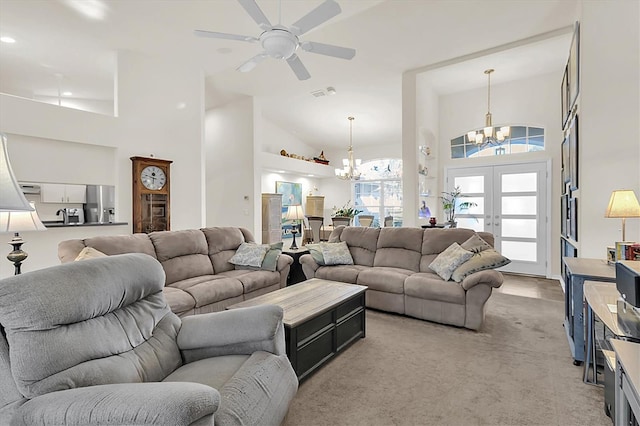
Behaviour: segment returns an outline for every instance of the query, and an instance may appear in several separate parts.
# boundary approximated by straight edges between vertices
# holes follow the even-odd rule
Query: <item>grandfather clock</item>
[[[133,233],[146,233],[170,230],[170,165],[173,161],[134,156],[132,160],[133,227]]]

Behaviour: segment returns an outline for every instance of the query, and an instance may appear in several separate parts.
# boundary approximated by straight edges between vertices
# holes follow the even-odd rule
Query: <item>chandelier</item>
[[[467,133],[468,142],[478,145],[500,145],[510,136],[510,126],[505,126],[498,128],[492,126],[492,115],[490,111],[490,75],[496,70],[492,69],[488,69],[484,71],[488,78],[488,92],[487,113],[485,117],[485,127],[479,131],[471,131]]]
[[[354,117],[348,117],[350,125],[349,142],[348,154],[348,158],[343,159],[343,169],[335,169],[335,173],[337,178],[344,180],[359,180],[361,173],[357,168],[361,163],[360,159],[354,159],[353,151],[352,146],[352,126]]]

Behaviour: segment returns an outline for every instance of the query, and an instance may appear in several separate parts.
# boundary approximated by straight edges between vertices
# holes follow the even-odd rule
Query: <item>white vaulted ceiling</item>
[[[113,98],[112,76],[116,51],[125,50],[169,58],[204,69],[207,80],[207,108],[215,107],[239,95],[255,96],[261,101],[265,117],[314,147],[344,146],[346,117],[351,114],[358,118],[358,137],[353,146],[399,143],[401,132],[401,85],[403,72],[442,63],[446,65],[429,71],[433,86],[441,95],[486,86],[485,68],[495,68],[492,85],[548,72],[561,72],[567,59],[570,34],[561,31],[548,38],[535,36],[570,27],[575,19],[579,0],[386,0],[338,0],[343,13],[303,36],[305,40],[356,48],[356,57],[350,61],[304,52],[298,53],[311,75],[310,80],[298,81],[284,61],[267,59],[249,73],[236,72],[236,67],[261,50],[259,45],[227,40],[197,38],[192,33],[197,29],[258,36],[261,31],[236,0],[0,0],[0,36],[10,35],[18,41],[14,45],[0,44],[0,92],[27,97],[58,96],[58,90],[71,90],[75,96],[106,101]],[[282,24],[290,24],[320,4],[322,0],[283,0],[281,4]],[[278,22],[278,2],[274,0],[256,0],[272,23]],[[336,89],[336,95],[315,98],[310,93],[330,86]],[[89,18],[78,6],[93,8],[91,13],[103,15],[99,18]]]

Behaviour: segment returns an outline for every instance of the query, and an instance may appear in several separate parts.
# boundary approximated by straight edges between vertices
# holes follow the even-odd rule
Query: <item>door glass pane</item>
[[[537,189],[537,173],[518,173],[516,174],[504,174],[501,176],[502,190],[503,193],[516,192],[535,192]]]
[[[456,199],[456,214],[484,214],[484,208],[485,206],[484,197],[464,197]],[[460,206],[465,203],[475,203],[475,206],[471,205],[470,207],[466,208],[461,208]]]
[[[537,243],[535,242],[504,241],[502,241],[501,248],[501,253],[508,258],[512,260],[528,261],[535,262],[537,261]]]
[[[472,218],[466,218],[456,217],[457,227],[462,228],[472,229],[477,232],[484,231],[484,223],[480,217],[480,219]]]
[[[462,177],[455,177],[454,182],[454,187],[460,187],[462,193],[484,193],[484,176],[466,176]]]
[[[502,214],[519,214],[536,215],[537,213],[537,209],[536,196],[503,196],[501,202],[502,200]]]
[[[536,233],[537,221],[534,219],[502,219],[502,237],[528,238],[536,238]]]

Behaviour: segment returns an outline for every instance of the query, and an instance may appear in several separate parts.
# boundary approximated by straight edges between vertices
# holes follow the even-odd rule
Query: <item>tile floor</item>
[[[564,293],[558,280],[552,279],[547,279],[542,277],[505,273],[503,273],[504,277],[504,283],[500,288],[494,289],[494,291],[519,296],[549,300],[564,301]]]

